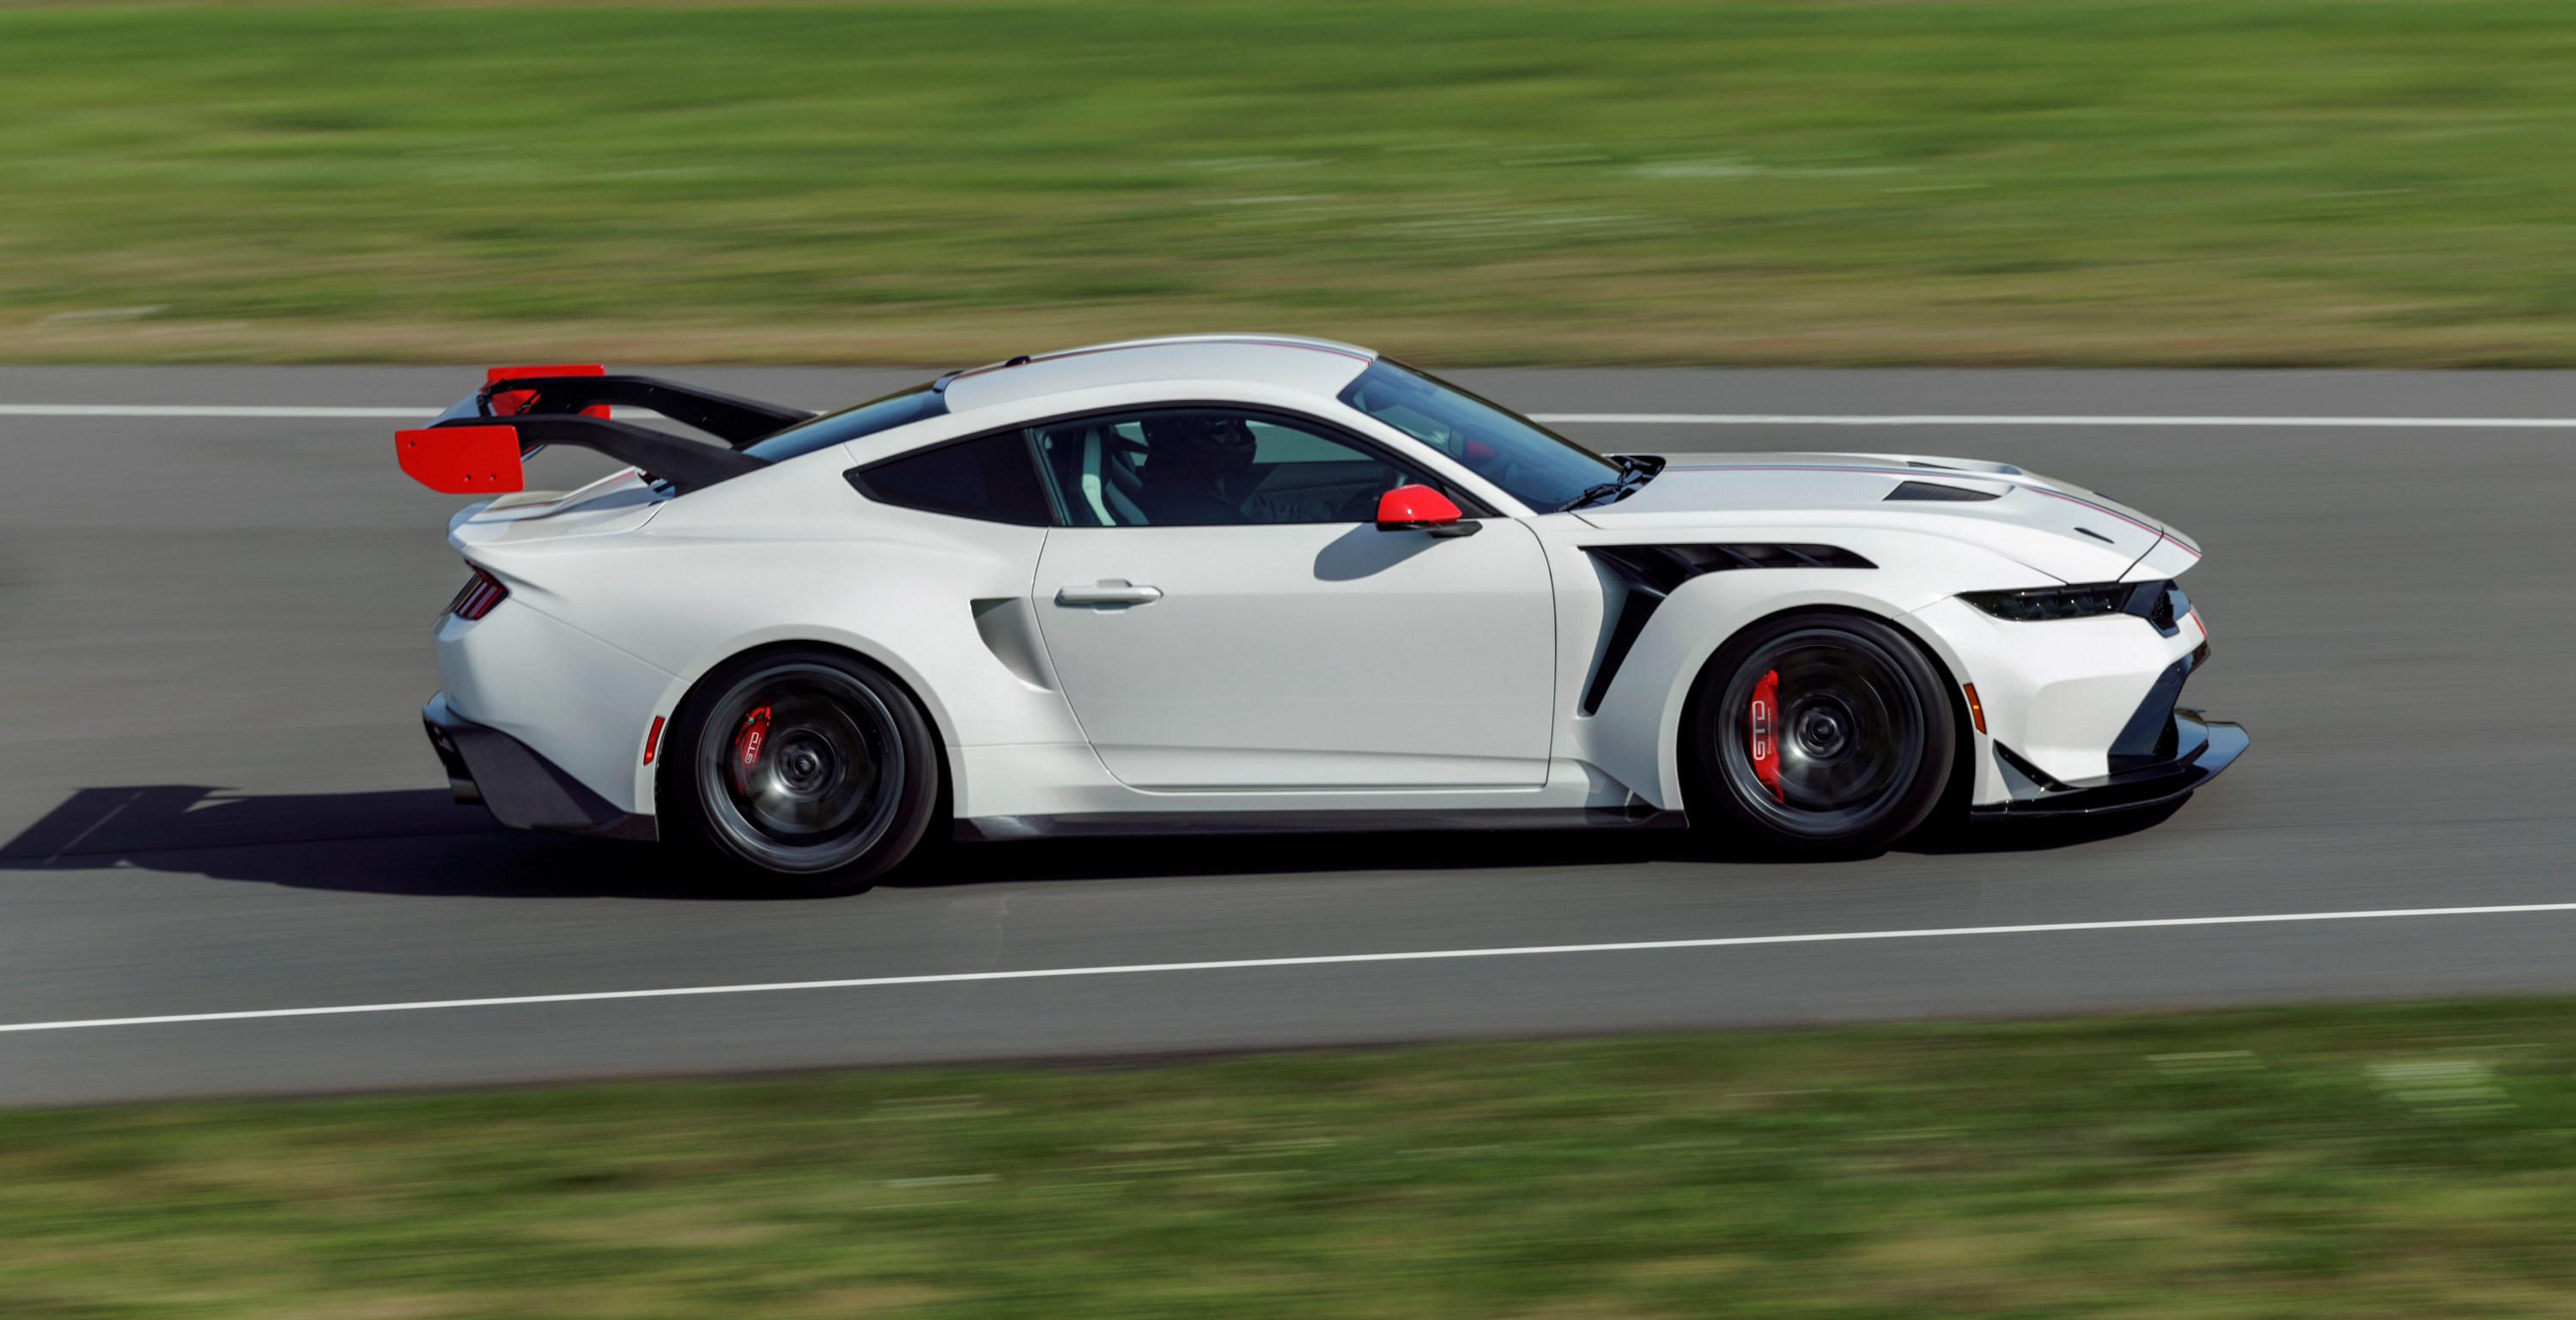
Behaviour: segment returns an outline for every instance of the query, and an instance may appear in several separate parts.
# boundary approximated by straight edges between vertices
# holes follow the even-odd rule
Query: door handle
[[[1153,586],[1133,585],[1123,580],[1112,580],[1086,586],[1067,586],[1059,589],[1055,598],[1057,604],[1068,606],[1135,605],[1151,603],[1161,598],[1164,592]]]

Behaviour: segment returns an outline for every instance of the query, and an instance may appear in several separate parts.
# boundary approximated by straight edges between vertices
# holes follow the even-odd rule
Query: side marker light
[[[1964,684],[1965,697],[1976,733],[1983,734],[1988,731],[1980,700],[1974,684]]]
[[[665,717],[657,716],[652,721],[644,746],[642,763],[649,766],[654,762],[657,749],[659,736],[665,724]]]

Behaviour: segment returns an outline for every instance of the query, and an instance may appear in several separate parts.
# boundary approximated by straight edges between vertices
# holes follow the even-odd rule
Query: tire
[[[914,699],[893,678],[844,654],[814,648],[763,652],[729,663],[704,680],[681,707],[657,788],[672,835],[696,844],[719,861],[736,883],[753,892],[788,898],[858,893],[915,851],[934,819],[940,782],[938,741]]]
[[[1775,853],[1811,859],[1873,855],[1920,826],[1942,797],[1952,775],[1957,739],[1947,682],[1915,642],[1887,623],[1857,614],[1813,611],[1764,621],[1729,641],[1702,669],[1682,731],[1699,807],[1725,827]],[[1769,702],[1769,754],[1766,766],[1755,701]]]

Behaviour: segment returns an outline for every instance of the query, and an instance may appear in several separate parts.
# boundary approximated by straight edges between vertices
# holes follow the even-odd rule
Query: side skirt
[[[1128,812],[962,818],[955,821],[954,838],[963,843],[1030,839],[1198,835],[1204,836],[1415,831],[1615,829],[1687,829],[1686,813],[1677,810],[1567,807],[1445,810]]]

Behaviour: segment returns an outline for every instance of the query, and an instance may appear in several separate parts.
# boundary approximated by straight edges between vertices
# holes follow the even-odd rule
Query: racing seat
[[[1085,428],[1079,485],[1085,501],[1104,525],[1127,526],[1146,525],[1149,520],[1132,498],[1132,490],[1141,489],[1141,480],[1125,463],[1106,451],[1103,433],[1107,427]]]

